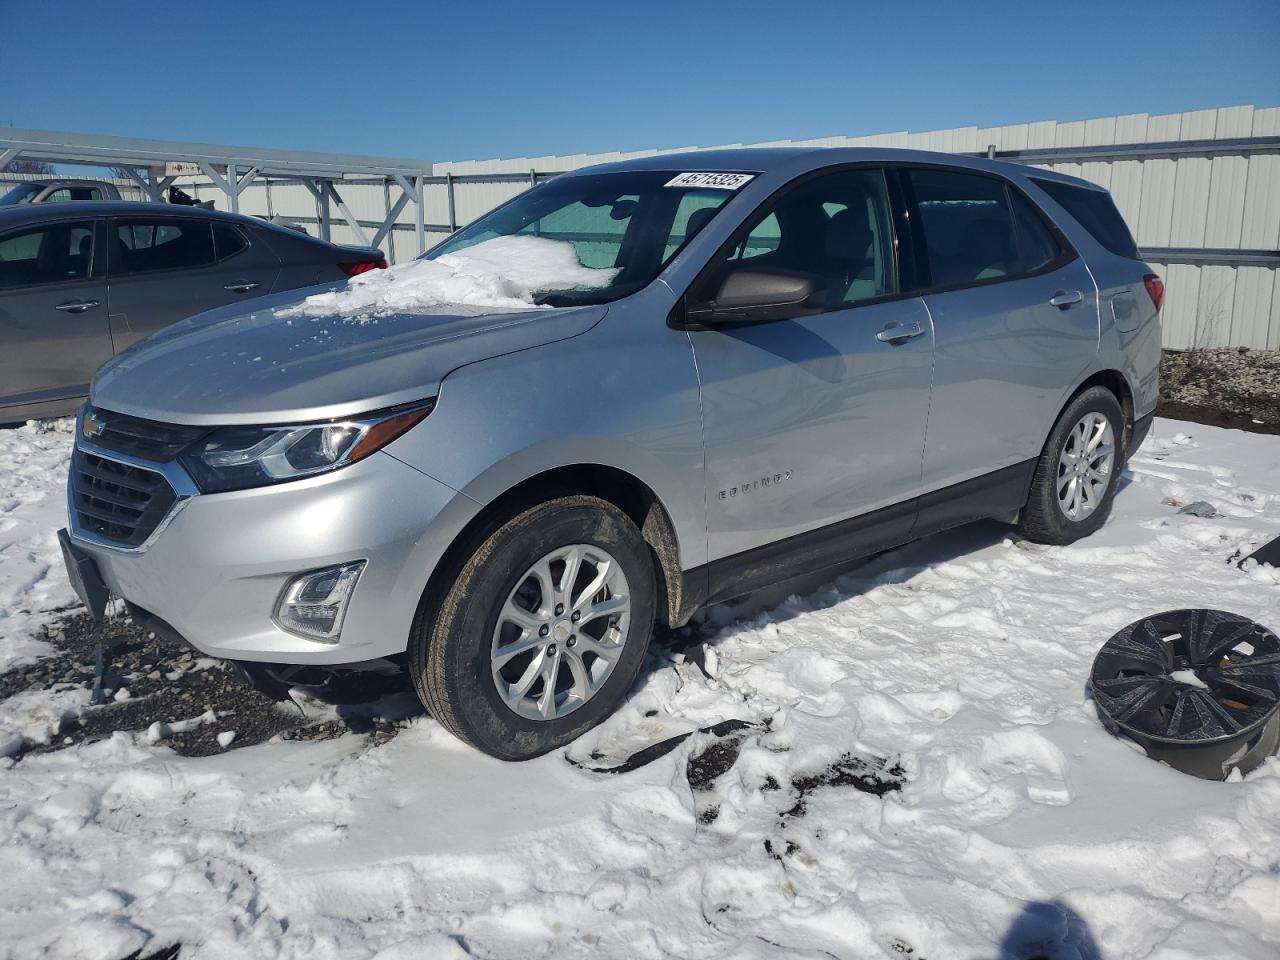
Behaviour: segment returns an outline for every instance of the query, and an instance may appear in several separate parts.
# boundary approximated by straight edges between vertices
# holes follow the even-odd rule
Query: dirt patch
[[[278,701],[251,687],[226,663],[171,645],[121,616],[98,623],[85,614],[69,615],[42,629],[39,637],[54,646],[58,653],[0,675],[0,701],[22,691],[100,687],[105,701],[65,720],[49,743],[25,742],[15,755],[47,752],[106,737],[117,731],[145,732],[153,728],[174,751],[187,756],[202,756],[277,739],[327,739],[351,732],[370,734],[376,743],[393,737],[404,719],[420,712],[405,674],[325,674],[321,686],[299,686],[299,700]],[[98,681],[99,647],[105,651],[105,667]],[[219,742],[219,735],[234,731],[230,743]]]
[[[1280,434],[1280,351],[1271,351],[1225,348],[1182,351],[1166,351],[1162,354],[1160,396],[1157,411],[1158,416],[1267,434]]]
[[[900,791],[906,780],[905,771],[899,762],[880,757],[845,754],[840,760],[818,773],[792,780],[790,787],[799,794],[796,803],[781,815],[783,819],[805,816],[807,808],[807,798],[814,791],[822,787],[839,786],[850,786],[859,791],[881,797],[890,792]]]

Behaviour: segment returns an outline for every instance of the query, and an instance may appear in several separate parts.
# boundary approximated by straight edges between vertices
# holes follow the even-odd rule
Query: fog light
[[[276,623],[284,629],[311,639],[329,642],[338,642],[347,606],[366,561],[360,560],[313,571],[296,577],[288,583],[278,603],[274,618]]]

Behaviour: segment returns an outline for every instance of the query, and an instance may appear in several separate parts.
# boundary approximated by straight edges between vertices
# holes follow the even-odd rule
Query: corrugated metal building
[[[1239,106],[1166,115],[1137,114],[1068,122],[1044,121],[997,127],[967,127],[920,133],[899,132],[860,137],[834,137],[751,145],[884,146],[959,152],[1054,150],[1058,157],[1026,161],[1088,179],[1110,189],[1143,250],[1166,281],[1165,338],[1168,347],[1227,346],[1280,349],[1280,173],[1280,145],[1259,146],[1233,142],[1280,137],[1280,107]],[[553,173],[620,159],[701,148],[688,148],[436,163],[426,191],[429,244]],[[317,201],[301,183],[253,183],[240,198],[241,212],[295,218],[316,234]],[[353,182],[342,187],[342,196],[362,228],[380,224],[394,200],[387,185]],[[1167,150],[1115,151],[1119,156],[1062,158],[1062,151],[1102,152],[1117,145],[1187,143],[1202,141],[1234,141],[1181,154]],[[393,261],[409,260],[415,253],[412,214],[406,209],[382,245]],[[331,237],[338,242],[368,242],[353,227],[335,218]],[[223,199],[210,185],[193,182],[185,187],[200,198]]]

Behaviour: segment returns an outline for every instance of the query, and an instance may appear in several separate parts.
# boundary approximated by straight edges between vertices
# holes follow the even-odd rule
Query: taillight
[[[1161,310],[1164,294],[1164,282],[1160,277],[1154,274],[1149,274],[1144,276],[1143,281],[1147,291],[1157,311]]]
[[[388,268],[388,261],[384,258],[375,260],[348,262],[343,262],[338,264],[341,270],[349,276],[355,276],[376,269],[384,269]]]

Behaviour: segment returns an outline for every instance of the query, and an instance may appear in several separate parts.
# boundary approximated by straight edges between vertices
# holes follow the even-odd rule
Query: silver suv
[[[70,532],[61,534],[72,580],[95,615],[115,593],[138,621],[216,657],[279,664],[349,664],[402,653],[430,715],[467,742],[501,759],[531,758],[572,740],[612,712],[634,684],[655,624],[683,625],[700,607],[983,517],[1005,518],[1036,542],[1065,544],[1096,531],[1107,519],[1125,460],[1148,430],[1157,398],[1161,290],[1106,191],[1078,179],[999,162],[893,149],[766,149],[654,157],[567,173],[514,199],[444,241],[419,261],[305,300],[298,292],[205,313],[154,335],[104,366],[80,417],[69,483]],[[534,278],[516,250],[569,261],[562,277]],[[458,293],[449,271],[473,281],[457,307],[431,302]],[[478,280],[463,264],[492,267]]]

